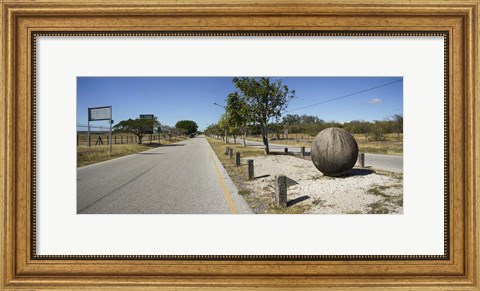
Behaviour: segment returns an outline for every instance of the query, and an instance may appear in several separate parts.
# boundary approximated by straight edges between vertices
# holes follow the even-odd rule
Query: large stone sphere
[[[358,146],[356,141],[350,133],[340,128],[331,127],[324,130],[317,134],[313,141],[311,151],[311,159],[317,169],[327,176],[340,176],[352,169],[356,162],[358,157]]]

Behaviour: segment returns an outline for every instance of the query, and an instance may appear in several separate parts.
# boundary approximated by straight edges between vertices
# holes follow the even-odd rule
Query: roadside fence
[[[107,126],[90,126],[90,145],[91,147],[95,146],[108,145],[110,144],[110,140],[109,131],[111,129]],[[137,136],[133,134],[123,133],[112,133],[112,145],[121,144],[136,144],[139,140]],[[88,146],[88,125],[77,125],[77,146]],[[161,134],[148,134],[143,137],[142,142],[143,144],[148,143],[160,143],[160,140],[166,140]]]

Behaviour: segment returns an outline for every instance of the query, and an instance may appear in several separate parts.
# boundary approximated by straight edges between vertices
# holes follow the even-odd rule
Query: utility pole
[[[224,132],[225,138],[225,142],[227,145],[228,141],[227,129],[225,129],[225,134]],[[216,103],[212,103],[215,105],[223,108],[226,109],[226,107],[222,105],[218,104],[215,102]]]

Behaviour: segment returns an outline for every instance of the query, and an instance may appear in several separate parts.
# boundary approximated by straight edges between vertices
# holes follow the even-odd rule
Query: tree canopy
[[[114,126],[113,127],[114,131],[119,132],[127,132],[135,134],[138,137],[139,141],[138,143],[141,144],[143,136],[153,131],[154,126],[158,124],[157,119],[144,119],[138,118],[136,119],[130,119],[121,121]]]
[[[248,105],[244,99],[236,92],[229,94],[226,99],[226,106],[225,108],[226,112],[224,118],[225,118],[225,122],[228,127],[229,131],[234,137],[235,143],[237,134],[241,134],[243,138],[244,147],[246,144],[245,140],[248,128],[248,126],[252,119],[250,109]]]
[[[280,79],[275,80],[265,77],[256,78],[248,77],[242,77],[240,78],[233,78],[233,82],[236,88],[236,93],[245,103],[250,121],[259,124],[262,130],[262,139],[264,146],[265,153],[269,155],[269,150],[268,131],[267,126],[272,119],[278,120],[283,112],[287,107],[290,100],[295,97],[295,91],[288,88],[288,86],[282,84]]]
[[[176,123],[175,127],[178,129],[184,130],[187,135],[197,132],[198,126],[194,121],[190,120],[181,120]]]

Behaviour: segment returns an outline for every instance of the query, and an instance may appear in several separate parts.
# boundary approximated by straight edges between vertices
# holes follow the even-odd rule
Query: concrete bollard
[[[364,153],[360,153],[358,158],[358,162],[360,167],[363,168],[365,167],[365,155]]]
[[[253,160],[249,160],[247,161],[248,169],[248,180],[253,180],[254,176],[254,162]]]
[[[301,148],[301,156],[304,157],[305,157],[305,148],[303,145]]]
[[[286,207],[287,205],[287,177],[284,175],[276,175],[274,176],[275,186],[275,202],[277,206]]]
[[[228,155],[229,153],[229,149],[231,148],[227,147],[225,149],[225,153],[223,154]]]
[[[229,148],[229,159],[232,159],[233,157],[233,149],[231,148]]]
[[[288,154],[288,148],[284,148],[284,153],[287,154]]]
[[[240,158],[240,154],[238,151],[235,155],[235,160],[236,166],[240,166],[241,161]]]

